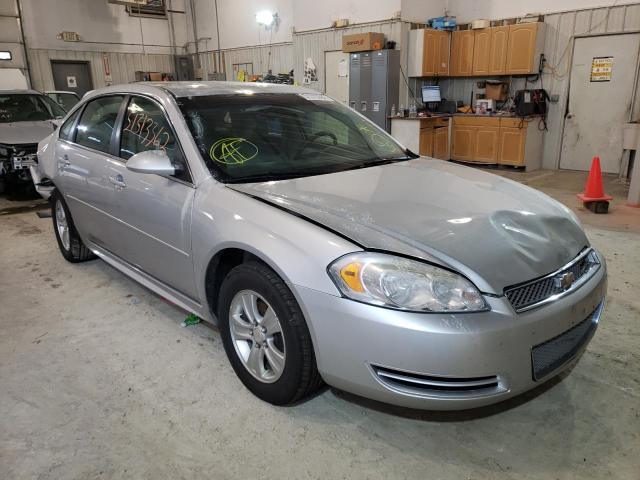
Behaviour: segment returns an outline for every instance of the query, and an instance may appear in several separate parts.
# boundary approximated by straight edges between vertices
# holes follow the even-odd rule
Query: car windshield
[[[73,93],[59,92],[47,92],[44,94],[53,100],[58,104],[66,111],[70,111],[72,107],[76,105],[80,101],[77,95]]]
[[[247,94],[198,96],[178,98],[178,103],[202,155],[214,175],[222,181],[232,183],[275,180],[330,173],[415,158],[414,154],[404,150],[385,132],[347,107],[323,95],[310,93],[294,94]]]
[[[52,100],[44,95],[36,94],[0,94],[0,123],[31,121],[41,121],[61,118],[66,115],[65,110]]]

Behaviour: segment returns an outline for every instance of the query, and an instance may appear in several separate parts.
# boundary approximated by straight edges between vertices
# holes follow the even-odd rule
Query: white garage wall
[[[452,15],[456,15],[459,22],[468,22],[474,19],[498,19],[522,16],[529,14],[543,14],[593,8],[636,3],[638,0],[538,0],[534,1],[528,0],[447,0],[447,7]]]
[[[0,50],[11,52],[12,60],[6,61],[0,61],[0,74],[5,76],[3,83],[8,85],[20,84],[24,85],[27,75],[24,51],[22,41],[16,0],[0,0]],[[8,69],[13,69],[10,73]],[[19,72],[15,71],[17,68]]]
[[[145,18],[130,16],[122,5],[108,4],[106,0],[21,0],[22,4],[26,39],[29,48],[67,50],[142,53],[142,42],[146,45],[145,49],[146,53],[171,53],[171,42],[168,19]],[[183,45],[186,41],[186,14],[171,14],[174,21],[177,45]],[[81,42],[65,42],[55,37],[63,30],[77,32],[81,37]],[[172,9],[184,11],[184,0],[172,0]]]
[[[403,20],[418,23],[426,23],[427,19],[444,15],[445,10],[447,7],[447,0],[401,0],[401,16]]]
[[[298,0],[293,2],[294,25],[297,32],[330,27],[335,19],[348,18],[352,24],[390,19],[396,17],[401,11],[401,0],[368,0],[364,1],[358,0]],[[431,0],[422,0],[426,2]]]

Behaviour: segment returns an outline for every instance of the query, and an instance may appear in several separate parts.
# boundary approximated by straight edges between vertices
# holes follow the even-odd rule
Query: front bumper
[[[606,267],[604,260],[597,272],[575,292],[537,309],[517,314],[505,297],[486,297],[492,311],[466,314],[425,314],[404,312],[372,306],[298,286],[292,285],[306,316],[313,339],[318,368],[323,378],[329,385],[362,396],[383,402],[413,408],[439,410],[453,410],[473,408],[498,402],[536,387],[559,373],[583,353],[597,324],[606,292]],[[593,314],[593,326],[566,359],[535,381],[532,363],[532,348],[544,344],[583,323]],[[425,388],[415,388],[416,381],[422,383]]]

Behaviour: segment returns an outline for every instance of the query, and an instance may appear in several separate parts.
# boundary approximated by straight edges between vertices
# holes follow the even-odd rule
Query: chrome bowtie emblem
[[[575,281],[575,274],[572,272],[568,272],[557,276],[554,280],[554,286],[559,289],[564,290],[568,290]]]

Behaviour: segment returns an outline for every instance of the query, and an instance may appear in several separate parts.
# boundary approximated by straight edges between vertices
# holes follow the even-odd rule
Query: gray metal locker
[[[390,114],[391,108],[394,103],[398,108],[400,62],[400,52],[396,50],[381,50],[371,52],[372,60],[371,101],[371,111],[369,117],[376,124],[387,131],[390,131],[390,120],[387,118]]]
[[[380,50],[376,51],[354,53],[350,54],[349,105],[357,111],[361,113],[385,130],[390,131],[390,123],[387,118],[394,103],[397,107],[399,83],[400,52],[395,50]]]

